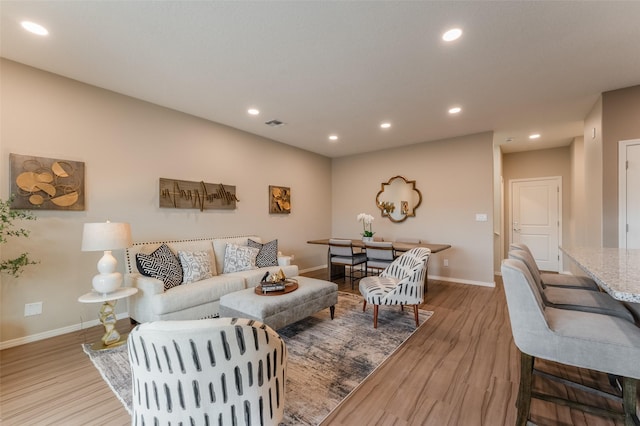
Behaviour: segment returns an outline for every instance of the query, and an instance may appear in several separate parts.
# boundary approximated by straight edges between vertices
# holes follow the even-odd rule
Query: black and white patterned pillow
[[[224,263],[224,273],[229,273],[243,271],[252,269],[256,269],[256,259],[259,249],[251,247],[232,244],[227,244],[225,248]]]
[[[139,272],[143,275],[159,279],[163,282],[165,291],[182,283],[183,277],[182,267],[179,260],[165,243],[160,246],[160,247],[150,254],[136,253],[136,264]]]
[[[248,246],[251,247],[257,248],[260,250],[256,258],[256,266],[259,267],[278,266],[278,240],[276,239],[267,243],[262,244],[251,239],[248,239]]]
[[[178,251],[179,260],[182,266],[183,274],[183,283],[187,284],[212,277],[210,258],[208,252],[204,251],[190,252],[192,251]]]

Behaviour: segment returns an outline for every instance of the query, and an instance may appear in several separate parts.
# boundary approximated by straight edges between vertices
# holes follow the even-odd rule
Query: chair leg
[[[623,408],[624,412],[625,426],[633,426],[639,424],[638,418],[636,414],[636,407],[637,401],[636,397],[637,393],[637,379],[630,378],[624,377],[622,386],[623,390]]]
[[[363,301],[363,312],[365,311],[367,302],[366,299]]]
[[[377,325],[378,311],[378,307],[380,307],[376,304],[374,304],[374,313],[373,317],[374,321],[374,329],[377,329]]]
[[[526,426],[530,411],[533,374],[533,368],[534,358],[527,354],[521,352],[521,373],[519,389],[516,406],[517,406],[517,415],[516,426]]]
[[[416,328],[419,327],[419,320],[418,309],[418,305],[414,305],[414,315],[416,324]]]

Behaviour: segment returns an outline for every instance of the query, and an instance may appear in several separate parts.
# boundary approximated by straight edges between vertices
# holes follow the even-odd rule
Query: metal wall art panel
[[[276,214],[287,214],[291,213],[291,191],[289,187],[275,186],[269,186],[269,213]]]
[[[236,208],[236,204],[239,200],[236,195],[236,187],[229,185],[190,181],[161,178],[159,180],[159,207],[163,208],[198,209],[202,211],[206,209],[222,209],[227,210]]]
[[[84,185],[85,166],[84,162],[32,156],[14,154],[10,153],[10,190],[15,197],[11,207],[15,209],[34,209],[80,211],[85,210],[85,196]]]

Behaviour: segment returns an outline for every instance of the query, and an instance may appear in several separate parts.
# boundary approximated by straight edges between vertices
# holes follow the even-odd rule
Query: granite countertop
[[[622,301],[640,303],[640,249],[600,248],[574,247],[561,247],[560,249],[603,288],[611,296]]]

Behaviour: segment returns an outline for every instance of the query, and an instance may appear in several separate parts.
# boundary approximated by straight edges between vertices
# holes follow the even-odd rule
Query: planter
[[[373,242],[374,240],[374,238],[372,237],[367,237],[363,236],[362,239],[363,242]]]

